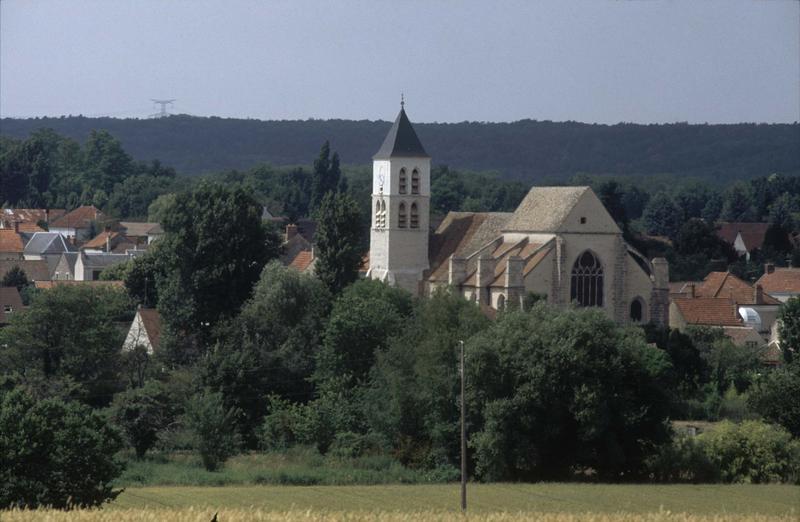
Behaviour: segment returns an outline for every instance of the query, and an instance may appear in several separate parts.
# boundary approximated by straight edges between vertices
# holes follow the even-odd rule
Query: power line
[[[175,99],[151,99],[152,102],[154,102],[154,105],[160,105],[160,112],[150,115],[151,118],[161,118],[166,117],[170,114],[167,111],[167,105],[174,105]]]

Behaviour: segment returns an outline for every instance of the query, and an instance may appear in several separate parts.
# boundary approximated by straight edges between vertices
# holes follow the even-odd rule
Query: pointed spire
[[[388,159],[394,157],[416,157],[429,158],[404,110],[404,98],[401,93],[401,109],[394,123],[388,133],[382,145],[378,151],[373,157],[373,159]]]

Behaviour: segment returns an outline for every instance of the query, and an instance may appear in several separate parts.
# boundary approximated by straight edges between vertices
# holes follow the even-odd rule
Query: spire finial
[[[401,91],[401,109],[404,109],[404,95]]]

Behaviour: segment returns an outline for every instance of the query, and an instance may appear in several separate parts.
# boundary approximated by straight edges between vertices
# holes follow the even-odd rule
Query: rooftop
[[[421,143],[402,106],[396,119],[379,150],[373,157],[373,159],[388,159],[394,157],[429,157]]]
[[[779,268],[775,267],[772,272],[767,271],[756,283],[761,285],[765,292],[772,293],[800,293],[800,268]]]

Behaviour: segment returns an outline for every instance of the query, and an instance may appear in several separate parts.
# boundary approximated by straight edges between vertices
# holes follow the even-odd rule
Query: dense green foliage
[[[474,424],[481,427],[471,437],[478,475],[489,480],[508,480],[567,479],[577,470],[590,470],[604,480],[630,479],[641,476],[644,457],[656,446],[670,439],[665,421],[668,413],[668,400],[663,386],[670,364],[666,354],[648,346],[640,333],[621,329],[600,312],[571,310],[562,313],[541,303],[529,312],[510,312],[501,317],[496,324],[468,343],[468,375],[471,385],[470,412]]]
[[[362,260],[362,245],[363,230],[359,222],[359,213],[357,203],[347,194],[329,192],[322,199],[317,215],[318,224],[314,239],[316,260],[314,269],[317,276],[332,292],[336,293],[357,279]]]
[[[793,297],[786,302],[782,307],[779,316],[779,333],[782,340],[782,350],[786,361],[791,362],[800,352],[800,297]]]
[[[653,174],[668,173],[734,178],[751,177],[775,172],[800,173],[800,160],[796,153],[800,132],[799,124],[779,124],[691,125],[683,123],[652,125],[622,123],[611,125],[522,120],[509,123],[466,122],[445,124],[415,123],[415,129],[426,149],[437,161],[460,169],[495,170],[530,183],[543,178],[566,178],[577,173]],[[121,140],[134,157],[144,160],[158,158],[188,175],[229,169],[247,169],[262,161],[277,165],[296,165],[304,162],[328,139],[350,164],[368,164],[392,124],[387,121],[308,120],[304,121],[259,121],[182,115],[148,120],[73,117],[2,120],[3,134],[20,139],[41,128],[50,128],[73,139],[83,139],[94,129],[106,129]]]
[[[242,187],[228,188],[219,184],[202,183],[192,191],[178,194],[172,204],[164,212],[162,224],[165,234],[159,241],[157,252],[157,263],[162,277],[157,277],[158,308],[170,332],[174,334],[170,339],[172,355],[175,360],[191,359],[204,349],[204,343],[219,320],[235,316],[243,303],[249,296],[265,264],[279,254],[280,244],[278,236],[260,221],[261,207]]]
[[[794,436],[800,438],[800,391],[800,360],[768,373],[756,384],[749,394],[748,401],[751,408],[762,415],[766,420],[782,426]]]
[[[6,391],[0,390],[0,506],[40,507],[49,506],[58,508],[86,506],[97,506],[114,498],[120,493],[112,489],[111,482],[121,473],[123,466],[114,455],[123,446],[119,434],[99,414],[82,404],[51,398],[38,401],[21,389]]]
[[[130,321],[132,317],[130,304],[125,293],[114,289],[74,286],[64,286],[37,293],[25,313],[15,314],[8,326],[0,330],[0,367],[19,372],[28,383],[40,376],[49,380],[71,380],[79,385],[72,396],[93,405],[106,405],[119,389],[120,351],[125,333],[118,325],[118,321]]]
[[[129,389],[116,395],[111,406],[111,417],[116,425],[121,428],[129,443],[135,451],[137,458],[142,459],[147,451],[154,447],[158,433],[166,428],[172,420],[175,408],[171,403],[171,399],[166,393],[161,384],[156,381],[149,381],[143,387]]]

